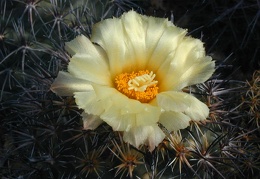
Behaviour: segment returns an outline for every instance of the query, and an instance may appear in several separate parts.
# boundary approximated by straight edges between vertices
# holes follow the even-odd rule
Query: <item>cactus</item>
[[[260,175],[259,120],[259,49],[259,25],[258,21],[260,9],[257,1],[245,1],[241,0],[233,1],[205,1],[199,0],[195,2],[170,1],[98,0],[1,0],[0,5],[0,132],[0,178],[243,178],[255,178]],[[187,28],[190,35],[200,38],[204,41],[208,53],[216,60],[217,68],[213,77],[205,83],[189,87],[183,90],[194,94],[208,105],[210,109],[210,115],[206,121],[198,123],[193,122],[191,126],[185,129],[171,133],[161,126],[167,137],[152,153],[143,146],[137,149],[123,142],[120,132],[114,132],[108,125],[103,124],[94,130],[83,130],[80,111],[75,104],[73,97],[59,97],[50,91],[50,86],[60,70],[65,70],[69,61],[69,55],[64,48],[64,42],[70,41],[80,34],[91,36],[92,25],[104,19],[114,16],[119,17],[122,13],[132,9],[144,14],[168,18],[174,23],[183,28]]]

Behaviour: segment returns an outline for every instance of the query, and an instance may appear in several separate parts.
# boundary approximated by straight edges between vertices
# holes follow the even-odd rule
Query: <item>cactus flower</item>
[[[79,108],[83,109],[82,118],[85,129],[94,129],[104,122],[111,126],[114,131],[123,131],[123,140],[136,147],[146,144],[151,152],[156,146],[165,138],[165,134],[158,125],[159,123],[165,127],[168,131],[175,131],[186,128],[193,121],[205,120],[209,113],[209,108],[202,102],[190,94],[181,91],[185,87],[203,82],[210,78],[214,71],[215,64],[211,57],[205,55],[205,50],[201,41],[186,35],[187,31],[174,25],[166,19],[145,16],[132,11],[125,13],[119,18],[113,18],[104,20],[94,25],[90,39],[82,35],[77,36],[74,40],[66,43],[66,49],[71,56],[67,72],[60,71],[56,79],[51,87],[52,91],[62,96],[74,96],[76,103]]]

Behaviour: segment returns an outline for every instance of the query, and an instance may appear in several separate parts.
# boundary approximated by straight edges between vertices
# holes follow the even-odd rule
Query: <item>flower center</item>
[[[147,103],[153,99],[154,99],[157,93],[159,88],[157,86],[158,81],[154,80],[156,75],[151,71],[150,73],[148,70],[141,70],[141,71],[129,73],[122,73],[118,75],[115,77],[115,81],[116,89],[129,98],[138,100],[143,103]]]

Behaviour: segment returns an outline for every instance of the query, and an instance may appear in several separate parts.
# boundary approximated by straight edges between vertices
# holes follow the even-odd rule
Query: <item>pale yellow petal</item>
[[[166,111],[161,114],[159,122],[160,123],[170,132],[172,131],[176,131],[180,129],[183,129],[189,126],[189,122],[191,119],[186,115],[180,112],[168,111]]]
[[[142,16],[134,11],[129,11],[129,12],[122,15],[121,20],[122,21],[123,29],[125,32],[125,36],[126,40],[129,44],[128,49],[131,48],[133,52],[131,56],[128,56],[133,59],[127,59],[132,61],[133,65],[137,66],[140,69],[144,69],[147,62],[146,55],[147,57],[146,45],[146,41],[145,36],[146,38],[147,20],[147,16]]]
[[[93,44],[88,38],[82,35],[80,35],[75,38],[75,39],[71,41],[66,43],[66,49],[73,55],[68,66],[68,70],[70,74],[78,78],[85,79],[97,84],[108,85],[112,86],[112,85],[108,64],[108,60],[105,52],[102,48],[98,46]]]
[[[158,40],[157,44],[153,51],[152,55],[149,59],[148,66],[148,68],[156,73],[159,78],[159,79],[164,80],[165,77],[167,73],[172,59],[175,54],[176,49],[186,34],[187,32],[186,30],[179,28],[173,25],[167,27],[161,36]],[[160,70],[162,66],[167,69]]]
[[[125,36],[126,40],[129,44],[128,48],[132,47],[134,53],[130,57],[134,59],[131,59],[132,63],[140,69],[148,68],[149,70],[156,71],[165,61],[169,54],[174,52],[178,44],[185,35],[187,33],[186,30],[179,28],[175,26],[166,19],[164,18],[157,18],[145,16],[139,14],[133,11],[129,11],[128,13],[123,14],[121,19],[123,27],[125,31]]]
[[[79,35],[74,39],[70,41],[65,43],[65,50],[69,52],[69,54],[73,56],[74,55],[77,53],[78,54],[93,54],[98,57],[100,57],[99,60],[103,56],[102,51],[100,55],[99,53],[103,50],[99,47],[93,44],[87,37],[83,35]]]
[[[184,87],[196,84],[205,82],[207,80],[211,77],[215,70],[215,63],[216,62],[212,61],[212,58],[208,56],[205,57],[201,58],[201,60],[202,61],[195,63],[185,70],[185,72],[180,75],[179,82],[180,80],[179,85],[175,85],[177,86],[177,89],[181,89]],[[171,89],[176,88],[172,86]],[[181,73],[180,71],[179,74]]]
[[[175,53],[173,54],[169,64],[163,64],[157,72],[159,76],[163,76],[164,77],[160,84],[160,90],[164,91],[171,90],[180,90],[184,87],[195,84],[204,82],[211,77],[215,69],[215,64],[209,56],[205,56],[205,50],[203,44],[200,40],[189,37],[185,37],[178,46]]]
[[[109,68],[111,73],[111,77],[113,78],[124,71],[124,69],[131,68],[132,64],[130,59],[131,54],[133,54],[133,52],[127,43],[124,32],[122,24],[121,19],[114,18],[112,19],[107,19],[98,23],[93,26],[92,36],[91,37],[91,41],[92,41],[98,44],[106,51],[109,61]]]
[[[123,72],[130,72],[146,68],[154,71],[158,70],[161,65],[166,62],[166,60],[170,54],[174,53],[178,44],[187,32],[183,29],[177,27],[172,24],[166,19],[143,16],[133,11],[131,11],[122,15],[121,19],[114,18],[105,20],[95,25],[93,29],[91,40],[99,44],[107,52],[109,60],[109,64],[112,75],[112,77]],[[170,63],[168,59],[167,66]],[[114,40],[110,40],[112,36]]]
[[[94,91],[90,91],[92,92],[75,92],[74,95],[75,101],[79,108],[84,110],[84,112],[95,115],[100,115],[104,110],[103,106],[100,103],[100,101],[98,101],[96,95]]]
[[[165,137],[165,135],[163,131],[157,126],[157,124],[153,126],[153,130],[152,128],[149,133],[148,138],[145,143],[149,148],[149,151],[152,152],[155,148],[156,147],[160,144],[158,143],[161,143]]]
[[[129,11],[128,13],[124,13],[121,18],[107,19],[99,23],[94,25],[91,40],[95,42],[101,46],[108,54],[110,70],[112,74],[112,78],[119,74],[123,72],[130,72],[139,70],[144,69],[147,63],[147,57],[146,34],[148,25],[147,24],[147,16],[142,16],[137,13],[133,11]]]
[[[94,85],[94,89],[98,100],[101,104],[105,110],[100,116],[103,120],[109,124],[114,130],[121,131],[128,130],[133,127],[145,125],[150,125],[154,124],[159,121],[160,112],[160,108],[147,104],[143,104],[136,100],[130,99],[116,90],[116,89],[98,85]]]
[[[188,93],[171,91],[166,91],[168,92],[163,92],[158,94],[156,98],[157,100],[157,104],[161,107],[166,111],[169,111],[182,112],[191,118],[191,120],[204,120],[208,117],[209,111],[209,107],[208,109],[207,105],[200,101],[196,98],[189,94]]]
[[[102,61],[89,54],[75,54],[70,60],[69,67],[68,65],[68,70],[73,76],[90,81],[93,83],[110,86],[112,86],[112,83],[110,73],[107,64],[102,62]]]
[[[166,28],[167,28],[169,23],[167,19],[163,18],[148,17],[147,20],[148,25],[147,25],[145,41],[146,45],[146,51],[148,63],[156,63],[153,65],[157,64],[156,66],[160,65],[157,60],[161,61],[161,58],[156,58],[157,53],[156,55],[155,49],[157,49],[158,52],[159,50],[159,48],[164,48],[159,46],[159,44],[163,44],[162,40],[166,38],[164,36],[162,39],[162,37],[165,32]],[[168,37],[167,42],[169,39]],[[153,58],[152,56],[153,54]]]
[[[152,152],[159,143],[165,138],[165,134],[162,131],[157,125],[158,124],[153,124],[155,125],[150,125],[137,127],[130,129],[132,130],[126,131],[124,132],[123,139],[124,141],[129,143],[137,148],[142,144],[144,144],[148,146],[149,147],[149,151]]]
[[[87,130],[89,129],[92,130],[96,129],[99,125],[103,123],[103,122],[99,117],[99,116],[88,114],[84,112],[80,115],[82,116],[83,124],[84,129]]]
[[[51,86],[51,88],[50,89],[58,95],[63,96],[72,96],[74,92],[80,92],[93,91],[93,89],[89,81],[81,79],[74,77],[68,73],[66,72],[60,71],[57,77]]]

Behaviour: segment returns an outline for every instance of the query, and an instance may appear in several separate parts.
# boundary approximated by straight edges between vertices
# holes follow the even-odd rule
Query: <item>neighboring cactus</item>
[[[162,9],[154,9],[148,5],[150,1],[118,0],[1,0],[0,5],[0,142],[0,178],[132,178],[253,178],[260,175],[260,153],[259,112],[260,108],[259,79],[259,25],[258,20],[260,9],[256,1],[205,1],[199,0],[195,3],[173,1],[173,6],[159,3]],[[171,133],[161,126],[167,137],[153,152],[149,152],[144,146],[137,149],[123,142],[121,132],[114,132],[108,125],[103,124],[93,131],[83,130],[80,112],[71,96],[62,98],[50,92],[50,86],[60,70],[65,70],[69,61],[69,56],[64,49],[64,42],[70,41],[80,34],[91,36],[92,25],[104,19],[114,16],[119,16],[124,12],[133,9],[141,13],[157,16],[165,15],[175,23],[183,28],[187,28],[192,36],[203,39],[207,52],[216,60],[217,68],[213,77],[205,83],[183,89],[193,94],[210,107],[210,114],[206,122],[200,123],[193,122],[191,126],[185,129]],[[153,0],[154,5],[159,4]]]

